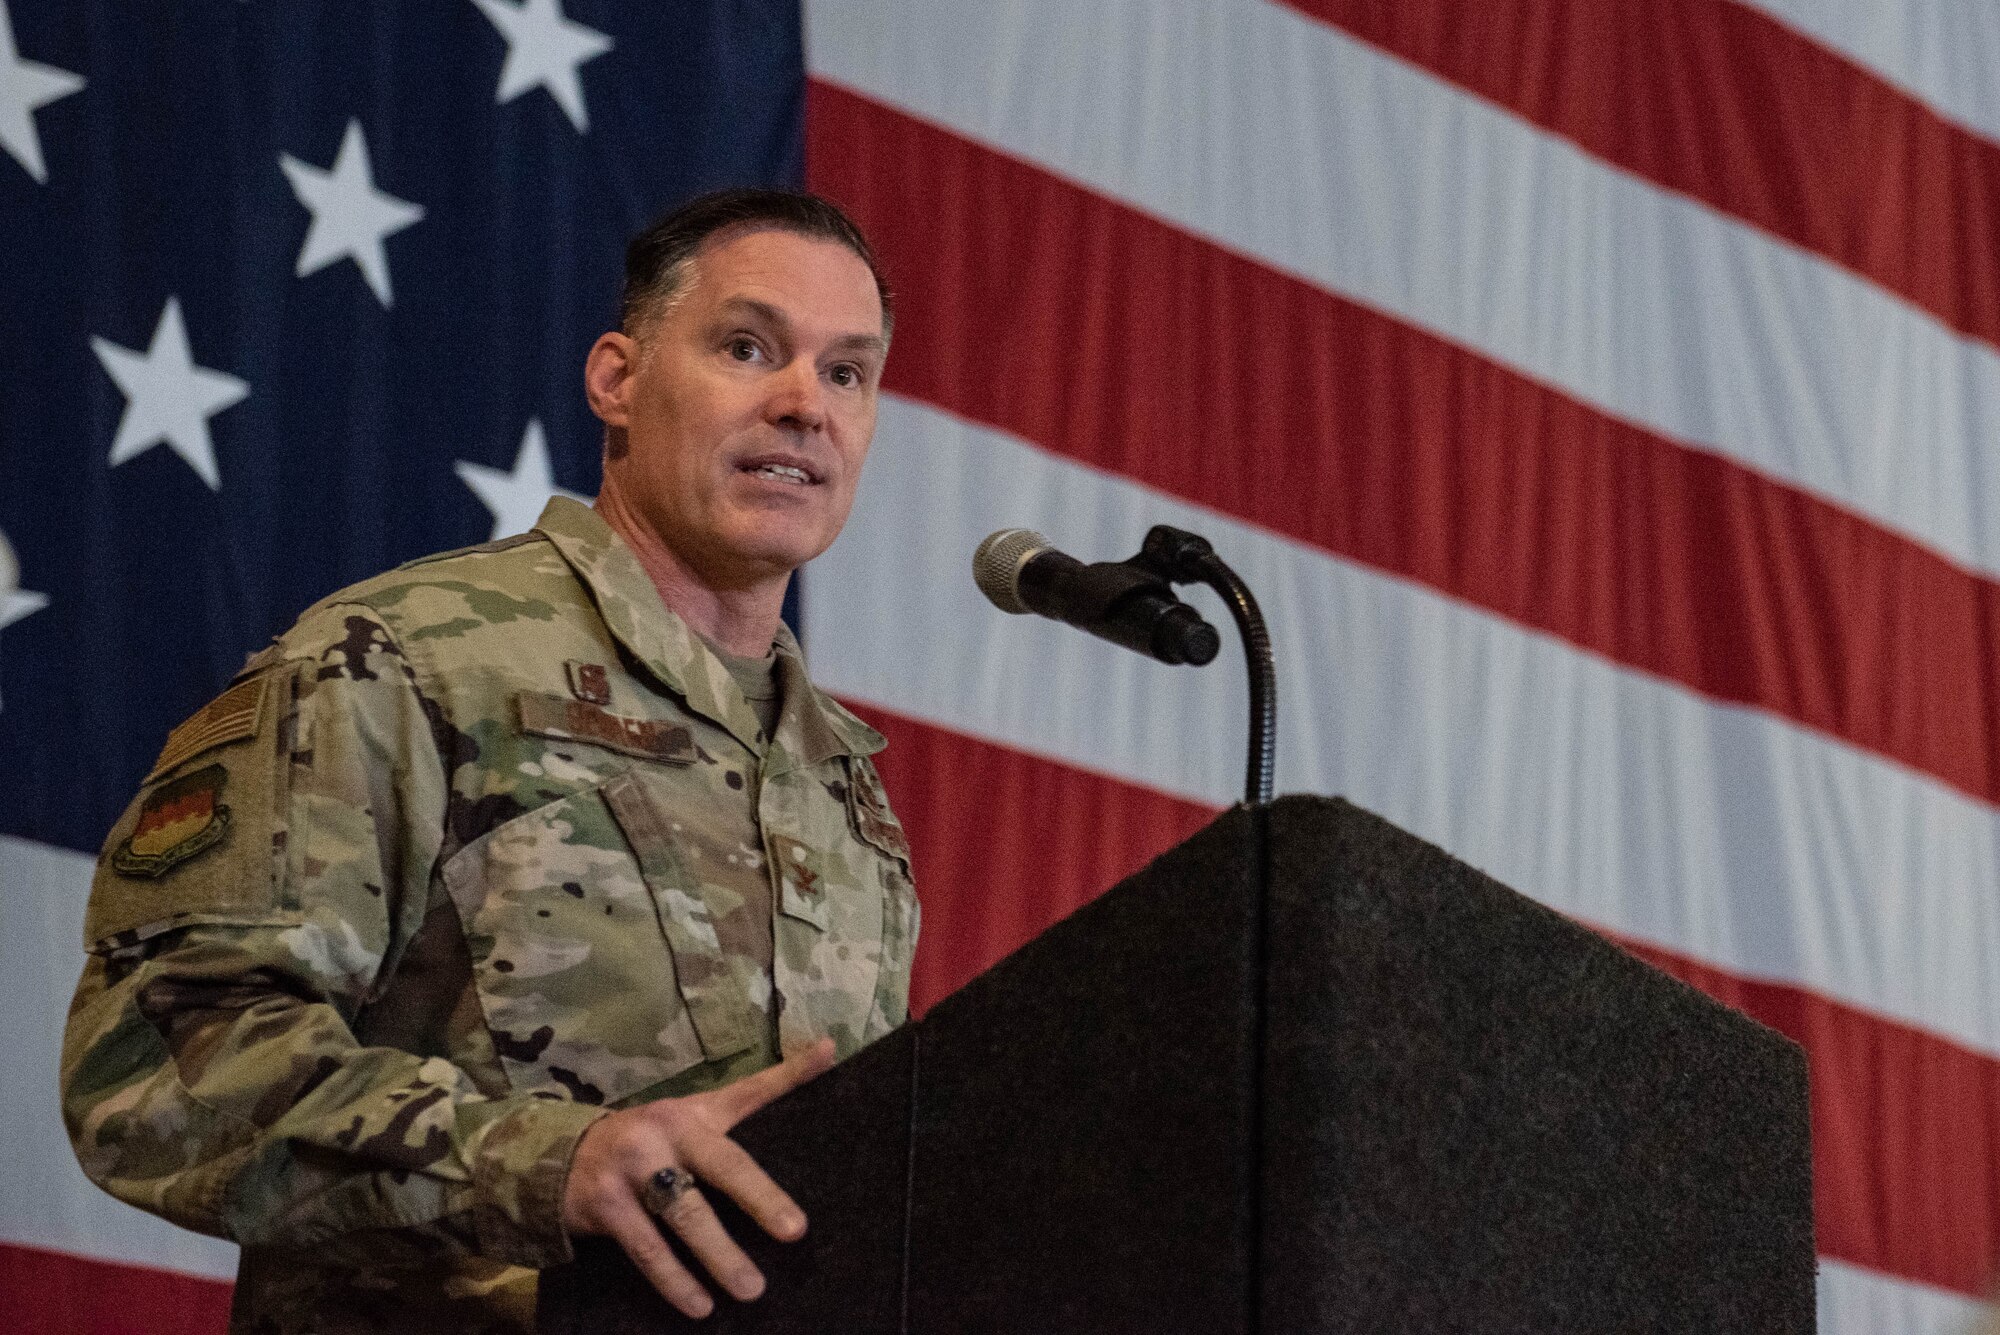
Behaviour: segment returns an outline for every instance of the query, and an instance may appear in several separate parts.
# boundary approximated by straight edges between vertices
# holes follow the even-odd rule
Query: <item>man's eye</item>
[[[749,338],[739,336],[730,340],[726,346],[729,355],[735,360],[742,362],[753,361],[760,355],[761,351],[755,341]]]
[[[859,369],[850,364],[840,364],[832,368],[829,374],[835,384],[843,388],[854,387],[860,384],[862,379]]]

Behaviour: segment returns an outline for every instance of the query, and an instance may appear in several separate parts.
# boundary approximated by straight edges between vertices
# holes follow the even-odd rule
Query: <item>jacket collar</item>
[[[554,545],[592,597],[608,629],[624,648],[667,688],[682,697],[690,709],[726,729],[751,750],[764,751],[756,718],[725,666],[683,620],[667,608],[633,552],[592,508],[566,497],[551,497],[534,528]],[[799,642],[782,623],[775,641],[782,698],[780,715],[768,754],[767,769],[812,765],[837,755],[872,755],[887,745],[883,737],[809,682]]]

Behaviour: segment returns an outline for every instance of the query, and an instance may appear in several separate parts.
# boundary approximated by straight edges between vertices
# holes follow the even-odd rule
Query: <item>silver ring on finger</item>
[[[661,1168],[650,1177],[641,1193],[642,1204],[651,1215],[664,1218],[679,1200],[696,1185],[696,1177],[682,1169],[670,1165]]]

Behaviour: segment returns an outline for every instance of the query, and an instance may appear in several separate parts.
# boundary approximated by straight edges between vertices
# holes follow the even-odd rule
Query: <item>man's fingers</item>
[[[834,1045],[831,1038],[822,1038],[812,1046],[793,1054],[780,1063],[710,1093],[693,1097],[714,1100],[713,1105],[722,1116],[725,1130],[766,1104],[823,1073],[834,1065]]]
[[[765,1283],[760,1271],[729,1235],[700,1191],[691,1188],[682,1192],[664,1212],[663,1222],[679,1236],[709,1273],[738,1301],[754,1300],[764,1291]]]
[[[606,1229],[619,1243],[632,1261],[666,1300],[685,1315],[697,1319],[707,1316],[714,1309],[713,1299],[701,1284],[673,1253],[671,1248],[636,1198],[630,1196],[605,1208],[603,1221]]]
[[[704,1137],[683,1146],[682,1156],[687,1166],[705,1182],[728,1195],[767,1232],[781,1241],[796,1241],[806,1231],[806,1216],[789,1195],[760,1167],[746,1150],[725,1136]]]
[[[610,1115],[595,1138],[587,1132],[577,1154],[623,1162],[628,1172],[642,1159],[648,1164],[674,1160],[729,1195],[771,1235],[787,1242],[804,1234],[806,1226],[804,1212],[724,1132],[752,1112],[832,1067],[836,1048],[826,1038],[778,1064],[721,1089]],[[677,1257],[632,1186],[605,1184],[610,1194],[587,1188],[592,1178],[575,1167],[565,1193],[564,1220],[573,1229],[610,1233],[665,1299],[688,1317],[704,1318],[715,1306],[707,1290]],[[699,1190],[685,1190],[666,1209],[661,1223],[679,1236],[699,1261],[732,1296],[747,1302],[764,1292],[763,1275],[727,1232]],[[614,1123],[622,1130],[606,1142]]]

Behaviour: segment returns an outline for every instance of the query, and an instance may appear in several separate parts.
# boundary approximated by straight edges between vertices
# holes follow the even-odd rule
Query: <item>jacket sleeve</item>
[[[568,1259],[560,1200],[576,1141],[603,1110],[553,1096],[512,1094],[491,1072],[468,1071],[442,1055],[359,1043],[356,1016],[386,989],[400,956],[442,897],[435,872],[447,817],[448,777],[437,739],[449,734],[386,626],[365,607],[321,607],[171,737],[158,765],[105,844],[85,925],[89,958],[67,1021],[62,1066],[64,1119],[83,1170],[112,1195],[184,1226],[251,1246],[380,1249],[394,1237],[421,1251],[440,1247],[534,1267]]]

